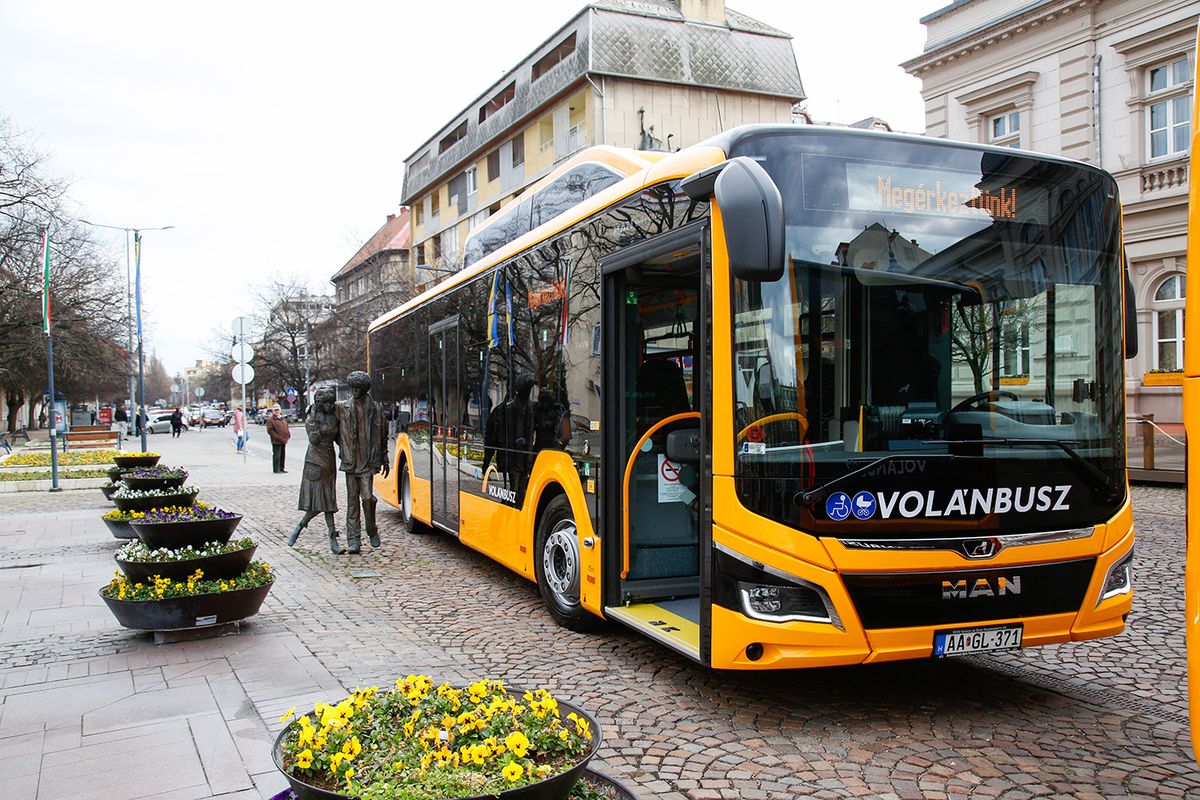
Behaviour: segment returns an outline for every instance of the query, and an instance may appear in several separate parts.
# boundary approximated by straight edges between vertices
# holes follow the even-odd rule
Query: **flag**
[[[139,343],[141,342],[143,334],[141,312],[140,267],[140,246],[141,238],[140,233],[135,231],[134,240],[135,264],[135,300],[137,323],[137,334]]]
[[[569,298],[571,274],[571,261],[566,259],[565,275],[562,285],[562,297],[561,318],[560,322],[561,328],[561,345],[564,349],[567,346],[569,337]]]
[[[42,300],[43,320],[43,330],[46,335],[50,335],[51,325],[50,267],[48,228],[42,230],[43,264],[43,296]]]
[[[496,307],[500,292],[500,282],[502,270],[497,270],[494,274],[492,285],[489,293],[487,326],[488,334],[488,349],[499,347],[500,339],[499,318]]]
[[[512,314],[512,298],[511,285],[505,278],[507,335],[508,345],[512,347],[514,340]]]

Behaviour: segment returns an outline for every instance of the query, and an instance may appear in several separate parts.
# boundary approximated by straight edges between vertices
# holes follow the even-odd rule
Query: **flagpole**
[[[147,434],[148,416],[145,412],[143,332],[142,319],[142,309],[140,279],[140,248],[141,238],[139,230],[134,228],[135,276],[135,300],[137,320],[138,397],[137,421],[141,434],[140,438],[141,452],[148,452]]]
[[[43,263],[43,321],[47,344],[48,370],[48,386],[51,408],[48,416],[50,421],[49,435],[51,455],[52,481],[51,492],[61,491],[58,476],[57,441],[57,405],[54,381],[54,361],[51,329],[50,264],[48,226],[42,226]]]

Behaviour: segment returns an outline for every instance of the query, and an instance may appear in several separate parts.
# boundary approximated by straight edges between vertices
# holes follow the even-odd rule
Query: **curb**
[[[0,493],[49,491],[53,484],[51,480],[41,480],[37,481],[0,481]],[[59,484],[61,489],[67,490],[82,489],[93,489],[98,488],[108,482],[106,478],[79,478],[73,479],[60,477]]]

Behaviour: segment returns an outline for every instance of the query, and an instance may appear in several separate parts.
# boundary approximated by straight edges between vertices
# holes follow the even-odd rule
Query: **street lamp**
[[[137,313],[140,321],[140,249],[139,253],[139,266],[136,288],[131,276],[130,253],[130,240],[129,233],[133,233],[135,243],[140,241],[140,232],[174,229],[173,225],[157,227],[125,227],[96,223],[81,219],[81,223],[94,227],[125,231],[126,237],[127,291],[127,310],[129,322],[129,342],[130,364],[129,387],[130,411],[134,412],[133,347],[133,298],[136,294],[138,306]],[[139,402],[136,407],[139,421],[144,413],[144,376],[142,330],[138,324],[138,371]],[[141,424],[141,448],[143,452],[147,449],[146,426]]]

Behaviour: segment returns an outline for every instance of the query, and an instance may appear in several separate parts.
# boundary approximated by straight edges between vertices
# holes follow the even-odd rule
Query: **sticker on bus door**
[[[658,459],[657,482],[657,499],[659,503],[690,503],[695,496],[680,480],[683,467],[681,463],[669,460],[665,455],[659,454]]]

